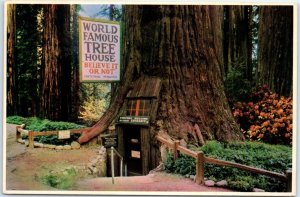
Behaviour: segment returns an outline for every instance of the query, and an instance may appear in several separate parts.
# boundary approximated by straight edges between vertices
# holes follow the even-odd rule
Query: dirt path
[[[76,185],[80,185],[80,190],[91,191],[168,191],[173,192],[177,191],[196,192],[211,192],[209,191],[218,192],[232,192],[232,190],[226,189],[224,188],[208,187],[201,185],[196,184],[195,182],[190,179],[178,175],[163,173],[165,172],[156,172],[145,176],[123,177],[116,177],[114,180],[114,185],[112,182],[112,178],[98,178],[79,181]]]
[[[77,150],[55,150],[43,148],[37,148],[31,149],[22,144],[15,142],[15,131],[16,125],[7,124],[7,133],[6,168],[6,186],[7,190],[57,190],[54,188],[43,184],[39,178],[41,175],[64,168],[71,167],[82,167],[87,166],[90,161],[97,156],[97,147],[81,148]]]
[[[37,148],[31,149],[22,144],[15,142],[15,131],[16,125],[7,124],[7,137],[6,164],[6,189],[11,190],[59,190],[42,183],[40,177],[45,174],[50,174],[54,171],[58,171],[61,169],[71,167],[76,167],[81,168],[88,165],[97,155],[97,151],[99,150],[99,146],[95,147],[82,147],[77,150],[55,150],[43,148]],[[223,188],[211,188],[198,185],[190,179],[175,175],[159,172],[145,176],[136,177],[115,178],[115,184],[112,184],[111,178],[94,178],[90,176],[84,176],[76,179],[71,187],[68,188],[68,191],[129,191],[201,191],[205,192],[209,191],[216,192],[224,192],[231,191]]]

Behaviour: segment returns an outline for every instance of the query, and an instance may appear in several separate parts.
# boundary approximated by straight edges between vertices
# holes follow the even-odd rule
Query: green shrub
[[[232,65],[231,65],[229,70],[225,78],[225,84],[224,82],[225,88],[225,92],[228,99],[233,102],[240,101],[244,101],[248,99],[248,96],[251,91],[252,87],[251,83],[250,82],[245,76],[245,65],[242,63],[237,62]]]
[[[19,125],[24,124],[24,123],[26,119],[20,116],[10,116],[6,118],[6,122],[12,124],[18,124]]]
[[[239,178],[235,180],[230,180],[228,183],[229,188],[236,190],[246,191],[251,192],[253,188],[253,179],[251,177],[243,176],[239,176],[241,177],[237,177]]]
[[[7,122],[15,124],[25,124],[27,130],[38,131],[43,132],[41,131],[46,131],[65,130],[72,129],[83,128],[84,126],[73,123],[68,122],[56,121],[51,121],[47,119],[40,119],[36,117],[22,118],[24,117],[16,116],[11,116],[7,118]],[[73,141],[76,141],[80,136],[80,134],[73,134],[70,139],[58,139],[57,135],[43,136],[39,136],[35,137],[35,140],[42,143],[61,145],[69,144]]]
[[[284,173],[287,169],[291,168],[292,158],[292,152],[291,147],[280,145],[272,145],[256,142],[245,142],[223,143],[211,141],[199,149],[204,152],[205,156],[238,163],[280,173]],[[249,172],[229,167],[223,167],[211,164],[205,164],[205,177],[210,177],[210,179],[223,180],[227,180],[230,188],[241,191],[251,191],[255,187],[263,189],[267,191],[276,192],[286,191],[285,183],[278,180],[261,175],[253,174]],[[170,153],[169,153],[167,161],[165,164],[166,169],[171,172],[178,173],[184,175],[195,175],[195,159],[184,155],[184,156],[180,154],[178,159],[174,162]]]
[[[72,129],[83,128],[84,126],[73,123],[58,121],[51,121],[46,119],[42,120],[38,118],[34,117],[33,117],[26,119],[25,123],[26,125],[26,129],[36,131],[48,131],[61,130]]]
[[[195,163],[196,165],[195,159],[186,155],[184,155],[180,154],[179,157],[181,159],[177,159],[174,163],[175,173],[185,175],[190,174],[188,175],[195,174]]]
[[[169,151],[167,154],[167,158],[165,162],[164,163],[165,170],[168,172],[175,172],[174,161],[173,156]]]
[[[77,174],[74,168],[70,168],[72,169],[66,169],[65,168],[64,173],[58,174],[49,174],[42,177],[41,178],[42,183],[58,189],[67,189],[71,187],[75,182]]]

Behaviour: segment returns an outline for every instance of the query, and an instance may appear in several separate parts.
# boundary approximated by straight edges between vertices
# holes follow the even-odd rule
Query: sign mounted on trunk
[[[142,125],[149,125],[149,123],[150,117],[148,116],[120,116],[118,122],[119,123],[127,124]]]
[[[79,45],[80,73],[80,80],[83,82],[95,82],[102,81],[106,82],[119,81],[120,79],[120,55],[121,31],[120,24],[115,21],[108,21],[99,19],[95,19],[79,17]]]

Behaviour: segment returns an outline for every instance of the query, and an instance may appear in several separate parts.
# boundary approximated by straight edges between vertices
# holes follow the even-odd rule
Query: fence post
[[[178,151],[177,150],[180,143],[179,139],[178,141],[177,139],[174,143],[173,151],[173,155],[174,161],[178,158]]]
[[[292,171],[293,170],[289,169],[286,171],[287,183],[287,192],[291,192],[292,190]]]
[[[204,155],[202,151],[197,153],[196,162],[196,183],[199,184],[203,184],[204,182]]]
[[[114,184],[114,154],[113,149],[115,148],[111,147],[111,168],[112,180],[112,184]]]
[[[17,130],[22,127],[20,126],[16,126],[16,140],[17,142],[20,137],[21,139],[21,133]]]
[[[33,131],[29,131],[28,134],[28,135],[29,148],[34,148],[34,138],[33,133],[34,135]]]

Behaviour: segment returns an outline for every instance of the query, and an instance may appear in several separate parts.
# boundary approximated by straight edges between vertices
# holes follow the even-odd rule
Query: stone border
[[[72,145],[61,145],[45,144],[37,142],[34,141],[34,147],[43,148],[53,149],[58,150],[65,150],[80,149],[81,145],[78,142],[74,141],[70,144]],[[29,142],[28,140],[24,140],[20,138],[16,141],[22,144],[26,144],[24,145],[29,146]]]

